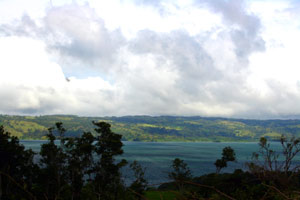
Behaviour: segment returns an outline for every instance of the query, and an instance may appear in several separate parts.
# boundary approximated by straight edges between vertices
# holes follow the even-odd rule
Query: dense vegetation
[[[17,137],[12,136],[4,130],[3,126],[0,127],[0,199],[49,199],[53,200],[66,199],[122,199],[131,198],[132,194],[126,194],[128,189],[126,189],[121,179],[120,168],[128,163],[124,160],[117,162],[113,157],[123,154],[121,138],[122,136],[111,131],[109,123],[101,122],[94,122],[96,135],[94,136],[89,132],[85,132],[78,138],[65,137],[66,130],[59,121],[55,126],[48,129],[48,142],[42,145],[36,161],[34,161],[35,153],[31,150],[25,150],[24,146],[20,145]],[[138,176],[140,167],[137,163],[133,163],[132,166]],[[133,188],[139,190],[139,178],[133,183]],[[55,144],[55,139],[60,139],[60,145]]]
[[[160,117],[140,116],[114,117],[82,117],[66,115],[36,116],[16,116],[0,115],[0,125],[4,125],[9,132],[21,139],[47,139],[47,128],[51,126],[58,121],[62,122],[68,131],[66,136],[79,136],[84,132],[90,132],[95,133],[91,121],[104,121],[110,123],[114,132],[122,135],[122,140],[135,141],[224,141],[257,141],[261,137],[265,137],[274,140],[278,140],[282,134],[300,137],[300,120],[257,120],[235,119],[217,118],[161,116]]]
[[[42,145],[39,154],[35,154],[32,150],[25,150],[24,146],[20,145],[18,138],[11,135],[0,125],[0,199],[49,200],[97,200],[101,199],[108,200],[147,199],[151,200],[158,199],[196,200],[209,199],[247,199],[251,200],[262,199],[300,199],[300,193],[300,167],[294,160],[300,151],[300,140],[293,137],[281,136],[279,140],[282,146],[282,152],[276,152],[271,149],[267,139],[263,136],[259,141],[260,151],[253,153],[253,160],[247,164],[248,171],[237,170],[233,173],[222,174],[221,170],[226,167],[228,162],[236,162],[234,150],[230,147],[225,147],[220,158],[215,161],[216,172],[198,177],[192,177],[188,166],[181,158],[176,158],[171,165],[169,176],[172,182],[162,184],[157,188],[149,187],[144,177],[145,169],[135,161],[129,165],[133,171],[134,181],[126,186],[119,169],[128,164],[126,160],[116,161],[115,157],[123,153],[121,140],[122,136],[111,131],[110,124],[103,122],[93,122],[95,134],[88,132],[83,132],[80,137],[68,137],[66,130],[61,122],[57,122],[54,127],[48,128],[47,138],[48,142]],[[60,143],[56,144],[54,139],[60,139]]]

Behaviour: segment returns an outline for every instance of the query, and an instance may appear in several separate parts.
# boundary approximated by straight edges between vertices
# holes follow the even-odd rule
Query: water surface
[[[180,158],[186,162],[191,170],[194,176],[198,176],[209,173],[215,172],[215,168],[214,163],[216,159],[221,158],[222,148],[230,146],[236,151],[237,162],[230,162],[227,168],[221,171],[226,172],[232,172],[236,169],[240,168],[245,169],[245,162],[250,161],[252,153],[259,150],[258,143],[254,142],[245,143],[243,142],[224,142],[220,143],[210,142],[132,142],[124,141],[124,154],[117,159],[125,159],[129,162],[136,160],[144,167],[146,167],[146,178],[151,184],[155,184],[168,181],[168,173],[172,169],[170,168],[172,161],[176,158]],[[28,141],[20,141],[27,148],[31,148],[34,152],[39,152],[41,144],[48,142],[46,141],[26,140]],[[127,181],[132,179],[132,175],[126,167],[123,171],[124,176]],[[271,147],[275,150],[279,151],[281,146],[279,142],[272,142]],[[56,141],[58,145],[60,141]]]

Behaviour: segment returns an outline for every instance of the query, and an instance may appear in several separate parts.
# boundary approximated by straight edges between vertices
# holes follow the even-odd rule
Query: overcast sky
[[[265,119],[300,116],[300,2],[291,0],[166,0],[92,0],[88,1],[36,0],[0,0],[0,114],[40,115],[49,114],[74,114],[84,116],[163,115],[208,116],[236,117]]]

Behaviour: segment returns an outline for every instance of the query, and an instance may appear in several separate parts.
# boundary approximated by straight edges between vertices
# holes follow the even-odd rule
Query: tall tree
[[[62,146],[57,146],[55,143],[56,138],[53,133],[53,128],[48,128],[49,132],[47,135],[48,139],[48,143],[41,145],[40,156],[41,156],[40,161],[41,171],[39,179],[39,183],[41,190],[42,196],[46,196],[47,198],[52,200],[61,198],[61,193],[63,192],[63,188],[67,185],[66,168],[66,160],[67,156],[63,150]],[[62,140],[64,138],[59,138]]]
[[[120,193],[124,188],[121,178],[120,168],[128,163],[124,160],[116,163],[115,156],[124,154],[122,148],[123,144],[121,141],[122,136],[111,131],[109,123],[103,122],[92,122],[96,126],[95,130],[97,134],[96,137],[95,151],[99,159],[96,163],[94,167],[95,177],[95,187],[94,189],[100,199],[121,199]]]
[[[77,200],[81,199],[82,188],[83,188],[85,181],[85,176],[92,174],[93,156],[94,147],[93,143],[95,138],[90,132],[85,132],[81,137],[77,138],[66,138],[65,149],[67,156],[67,177],[69,181],[71,188],[71,200]]]
[[[25,150],[24,146],[20,144],[18,138],[10,135],[10,133],[4,130],[3,126],[0,126],[0,199],[19,199],[23,198],[34,199],[33,195],[31,193],[30,189],[34,181],[35,171],[37,167],[33,162],[33,158],[34,154],[32,150]]]

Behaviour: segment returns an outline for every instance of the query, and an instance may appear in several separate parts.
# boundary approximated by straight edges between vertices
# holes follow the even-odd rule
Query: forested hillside
[[[93,132],[93,126],[92,121],[105,121],[111,123],[113,131],[123,135],[123,140],[134,141],[216,141],[255,141],[262,136],[268,137],[271,139],[277,139],[282,134],[300,136],[300,120],[255,120],[237,119],[215,118],[194,117],[164,116],[157,117],[143,116],[107,117],[81,117],[69,115],[31,116],[18,116],[0,115],[0,125],[4,125],[5,129],[21,139],[44,139],[49,127],[51,127],[57,122],[62,122],[67,130],[66,136],[78,136],[84,132],[90,131]]]

